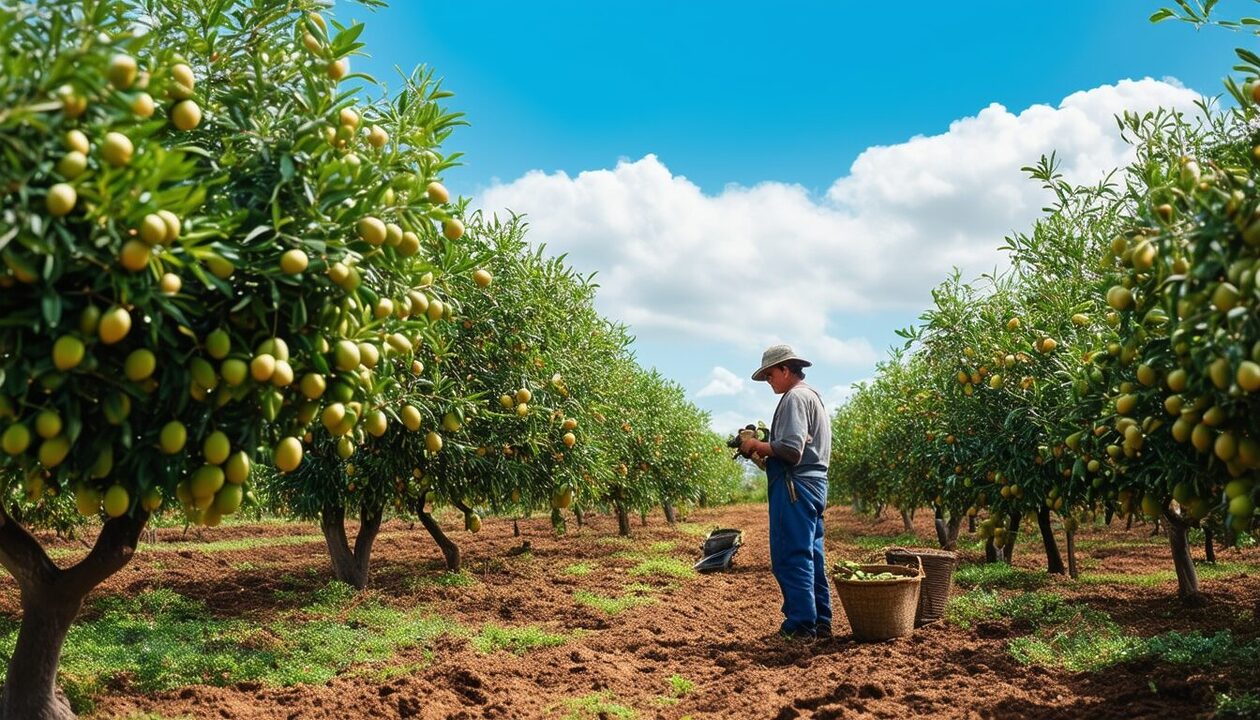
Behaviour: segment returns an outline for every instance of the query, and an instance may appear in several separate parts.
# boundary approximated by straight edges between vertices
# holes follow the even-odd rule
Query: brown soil
[[[610,615],[574,602],[576,589],[617,597],[633,579],[626,572],[637,561],[619,554],[665,540],[677,543],[673,556],[691,562],[698,558],[698,537],[666,526],[659,515],[634,526],[633,544],[614,540],[615,518],[589,517],[587,527],[556,539],[545,518],[521,522],[522,537],[513,537],[511,521],[487,521],[481,534],[456,533],[475,583],[458,588],[407,580],[441,573],[440,554],[421,527],[388,522],[376,547],[372,587],[388,602],[404,607],[420,603],[465,626],[533,624],[557,631],[585,629],[562,646],[516,654],[480,654],[466,639],[443,636],[433,648],[403,651],[391,662],[424,668],[382,683],[349,672],[322,686],[193,686],[150,697],[121,694],[102,697],[92,717],[124,717],[145,711],[169,718],[576,718],[571,700],[598,693],[646,718],[894,718],[920,716],[971,718],[1122,718],[1210,716],[1216,693],[1260,690],[1260,669],[1234,667],[1203,670],[1146,662],[1123,664],[1100,673],[1077,673],[1022,665],[1007,652],[1008,639],[1020,633],[1008,623],[986,623],[967,630],[942,622],[890,643],[854,643],[837,601],[836,638],[807,644],[777,639],[781,597],[769,569],[764,505],[696,511],[688,520],[701,526],[741,527],[745,541],[732,570],[675,583],[656,578],[658,602]],[[264,620],[286,609],[276,590],[312,589],[326,583],[328,562],[323,543],[206,554],[190,550],[143,552],[96,593],[134,593],[155,586],[172,588],[228,615],[248,615]],[[1153,588],[1120,584],[1087,585],[1055,580],[1047,589],[1104,610],[1129,631],[1143,637],[1174,630],[1230,631],[1252,640],[1260,604],[1260,580],[1244,575],[1200,582],[1210,602],[1192,610],[1177,602],[1175,580]],[[1138,573],[1172,569],[1168,548],[1143,525],[1126,531],[1118,526],[1080,535],[1089,545],[1079,556],[1091,572]],[[870,558],[877,553],[860,549],[844,538],[901,533],[900,517],[874,521],[840,507],[829,510],[829,561]],[[205,540],[319,533],[312,525],[260,524],[206,532]],[[1020,546],[1015,563],[1023,568],[1045,567],[1039,541]],[[7,577],[0,582],[0,613],[12,617],[17,613],[16,591]],[[1218,561],[1260,562],[1260,549],[1220,551]],[[671,703],[669,678],[676,674],[694,683],[693,689]],[[580,561],[594,566],[590,575],[572,576],[563,569]],[[930,535],[930,517],[919,517],[915,527],[925,542]],[[179,532],[162,530],[158,541],[179,540]],[[528,540],[531,553],[512,552]]]

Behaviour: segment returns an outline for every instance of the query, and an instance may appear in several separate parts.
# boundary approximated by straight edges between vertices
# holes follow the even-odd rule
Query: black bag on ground
[[[735,554],[742,544],[742,531],[735,529],[726,529],[718,528],[711,531],[706,537],[701,545],[702,557],[694,566],[695,570],[703,573],[729,569]]]

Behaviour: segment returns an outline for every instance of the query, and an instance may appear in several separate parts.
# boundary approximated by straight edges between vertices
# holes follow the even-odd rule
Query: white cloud
[[[1015,114],[997,103],[952,123],[945,132],[865,150],[819,199],[799,185],[767,182],[748,187],[732,185],[713,195],[671,170],[655,155],[577,174],[531,172],[511,182],[491,185],[474,202],[493,213],[508,209],[527,214],[532,237],[585,272],[598,271],[600,311],[629,325],[640,341],[720,347],[723,364],[756,357],[767,345],[785,341],[814,362],[847,369],[846,376],[870,373],[878,355],[866,338],[835,332],[872,313],[906,314],[927,306],[932,289],[957,265],[967,278],[1006,264],[998,249],[1005,235],[1029,229],[1048,199],[1044,190],[1019,169],[1055,151],[1068,181],[1094,182],[1129,160],[1132,152],[1119,136],[1114,116],[1126,109],[1141,112],[1160,106],[1192,111],[1199,94],[1174,82],[1147,78],[1074,93],[1054,107],[1038,104]],[[698,395],[723,399],[732,384],[715,376]],[[692,362],[713,368],[719,357],[696,357]]]
[[[782,339],[832,362],[859,366],[870,365],[877,355],[863,339],[835,337],[828,332],[829,319],[837,313],[922,307],[929,292],[955,264],[971,275],[1003,263],[996,249],[1009,231],[1027,229],[1045,203],[1045,193],[1019,169],[1056,150],[1068,179],[1093,182],[1128,159],[1130,151],[1118,136],[1113,116],[1126,108],[1140,111],[1162,105],[1190,110],[1198,94],[1170,82],[1148,79],[1118,83],[1070,95],[1056,107],[1036,105],[1016,114],[996,104],[951,124],[946,132],[864,151],[820,200],[800,186],[767,182],[750,187],[730,186],[711,196],[652,156],[578,174],[531,172],[511,183],[491,185],[476,201],[483,208],[527,213],[534,237],[568,256],[580,270],[600,270],[602,309],[643,335],[697,336],[751,350]]]
[[[694,395],[698,398],[714,396],[735,395],[744,389],[744,380],[725,368],[717,365],[712,371],[710,382]]]

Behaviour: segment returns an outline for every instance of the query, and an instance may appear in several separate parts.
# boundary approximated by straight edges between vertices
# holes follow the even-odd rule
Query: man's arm
[[[776,422],[776,429],[783,428],[779,439],[769,442],[750,439],[741,443],[741,451],[748,453],[754,452],[765,457],[774,457],[791,465],[799,463],[804,448],[808,425],[806,407],[799,395],[790,393],[783,401]]]

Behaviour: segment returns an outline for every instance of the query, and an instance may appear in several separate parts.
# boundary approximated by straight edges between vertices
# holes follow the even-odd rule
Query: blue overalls
[[[829,582],[824,554],[823,510],[826,504],[828,484],[826,476],[798,476],[790,474],[790,467],[778,458],[767,458],[770,548],[772,571],[781,589],[784,599],[782,610],[785,617],[780,632],[812,636],[821,625],[829,632],[832,619]]]

